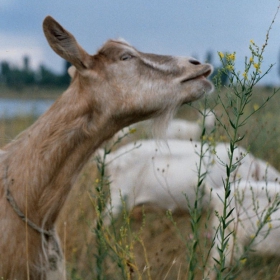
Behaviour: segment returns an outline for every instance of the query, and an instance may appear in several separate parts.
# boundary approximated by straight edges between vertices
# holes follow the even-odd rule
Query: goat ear
[[[43,28],[45,36],[49,44],[54,51],[60,56],[71,63],[80,71],[84,70],[89,68],[90,64],[90,56],[77,42],[75,38],[71,33],[66,30],[57,22],[50,16],[47,16],[43,22]]]

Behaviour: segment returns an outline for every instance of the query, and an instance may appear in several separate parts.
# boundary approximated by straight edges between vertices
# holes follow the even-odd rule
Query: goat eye
[[[133,56],[129,54],[125,54],[121,56],[120,59],[120,60],[124,61],[129,60],[132,58],[133,58]]]

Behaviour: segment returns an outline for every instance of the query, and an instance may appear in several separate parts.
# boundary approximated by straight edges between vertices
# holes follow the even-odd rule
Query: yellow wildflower
[[[244,265],[246,263],[247,259],[245,258],[244,258],[240,260],[241,265]]]
[[[95,181],[95,183],[99,183],[99,179],[97,178]]]
[[[235,61],[235,53],[231,53],[233,54],[227,54],[226,58],[227,58],[228,61]]]
[[[269,216],[266,218],[266,222],[272,221],[271,220],[271,216]]]
[[[251,38],[250,42],[251,44],[255,44],[253,40]]]
[[[273,225],[272,227],[272,223],[269,223],[268,225],[269,229],[272,229]]]
[[[258,71],[260,67],[260,64],[258,63],[254,63],[253,65],[256,70]]]
[[[231,71],[235,70],[234,69],[233,65],[227,65],[226,68],[227,70]]]
[[[249,60],[251,64],[254,60],[253,57],[250,57],[250,60]]]
[[[132,134],[136,132],[137,131],[136,128],[130,128],[129,131],[130,134]]]
[[[248,79],[247,72],[245,72],[241,75],[245,78],[243,79],[246,80]]]
[[[222,52],[218,52],[218,54],[221,59],[224,58],[224,54]]]

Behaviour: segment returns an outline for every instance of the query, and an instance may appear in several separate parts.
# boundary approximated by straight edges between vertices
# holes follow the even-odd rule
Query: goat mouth
[[[197,73],[188,77],[187,77],[182,80],[181,79],[181,83],[185,83],[190,81],[193,80],[202,79],[206,79],[212,72],[212,68],[210,66],[205,69],[205,68]]]

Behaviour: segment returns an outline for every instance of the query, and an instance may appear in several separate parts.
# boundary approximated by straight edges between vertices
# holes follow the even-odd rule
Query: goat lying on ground
[[[44,33],[52,49],[59,55],[74,65],[75,72],[70,86],[58,100],[30,127],[9,144],[5,146],[0,154],[0,225],[1,229],[0,246],[0,277],[19,280],[28,279],[63,279],[62,255],[58,237],[55,230],[55,223],[62,207],[79,173],[94,151],[105,141],[110,138],[119,130],[133,123],[154,117],[158,127],[165,127],[179,105],[201,98],[207,92],[211,91],[213,86],[206,78],[212,71],[210,64],[202,64],[191,58],[174,57],[142,53],[124,41],[109,40],[95,55],[90,55],[76,42],[75,38],[51,17],[46,17],[43,24]]]
[[[234,219],[229,225],[226,230],[225,236],[227,236],[232,232],[227,246],[225,266],[229,267],[232,257],[234,262],[240,258],[244,252],[244,247],[252,242],[249,252],[264,256],[280,256],[280,246],[279,242],[280,230],[280,210],[279,206],[280,200],[280,187],[279,182],[258,181],[258,182],[241,181],[231,185],[231,194],[228,200],[229,203],[228,212],[234,208],[227,221]],[[224,205],[218,197],[224,198],[224,189],[220,188],[213,191],[212,200],[212,208],[222,215]],[[220,237],[215,240],[216,245],[212,248],[211,259],[214,264],[213,257],[219,260],[219,253],[216,247],[220,245]],[[218,218],[214,216],[213,221],[214,229],[219,226]],[[212,279],[216,279],[213,270],[210,274]],[[242,257],[247,257],[247,253],[246,255]]]
[[[122,205],[120,194],[125,199],[127,208],[131,210],[134,206],[149,203],[154,204],[165,209],[175,210],[180,209],[186,211],[189,206],[186,199],[186,196],[191,206],[195,200],[195,192],[198,181],[198,174],[197,167],[199,163],[199,157],[201,146],[200,142],[176,140],[169,140],[167,145],[163,144],[159,146],[157,142],[153,140],[143,140],[136,144],[131,143],[124,146],[107,156],[106,160],[107,164],[106,171],[109,177],[111,194],[111,206],[108,202],[107,209],[112,209],[112,216],[115,217],[119,212]],[[243,148],[239,147],[234,151],[234,162],[239,162],[239,166],[232,175],[232,180],[239,179],[259,180],[264,179],[272,181],[278,178],[280,179],[280,174],[276,169],[260,160],[249,154]],[[201,174],[207,171],[205,182],[210,187],[215,189],[221,186],[226,175],[226,168],[220,163],[228,164],[229,160],[228,156],[229,144],[223,143],[218,143],[215,147],[215,155],[208,145],[204,145],[204,153]],[[107,225],[109,222],[108,211],[105,219]],[[206,200],[202,200],[202,207],[209,199],[205,197]]]

